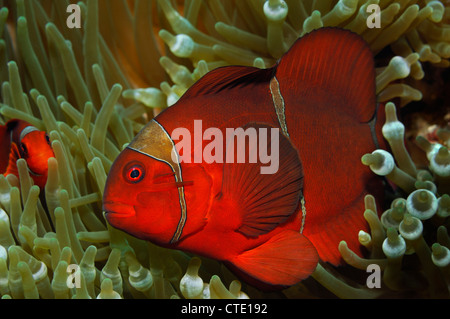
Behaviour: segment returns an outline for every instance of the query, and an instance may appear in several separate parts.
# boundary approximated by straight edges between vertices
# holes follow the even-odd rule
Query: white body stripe
[[[285,106],[285,101],[281,93],[279,83],[275,75],[270,82],[270,89],[274,106],[275,111],[278,119],[279,124],[283,133],[286,137],[290,139],[290,138],[286,121]],[[301,201],[302,219],[300,233],[302,233],[304,229],[306,218],[306,208],[305,199],[302,192],[301,197]]]

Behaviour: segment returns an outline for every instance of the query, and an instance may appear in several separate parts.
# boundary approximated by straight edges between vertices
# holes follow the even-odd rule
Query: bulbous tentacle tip
[[[403,219],[404,213],[403,214],[401,210],[394,208],[393,208],[386,210],[381,216],[380,221],[386,229],[391,228],[399,229],[398,228],[400,224],[400,223]]]
[[[450,264],[450,252],[448,248],[438,243],[434,243],[432,246],[432,260],[435,265],[441,268],[448,267]]]
[[[365,246],[366,248],[370,249],[372,245],[372,236],[368,233],[364,231],[361,230],[358,234],[358,239],[361,245]]]
[[[450,153],[447,147],[443,146],[435,146],[436,150],[433,154],[430,159],[430,170],[435,174],[441,177],[450,177]]]
[[[369,154],[365,154],[361,159],[363,164],[369,166],[374,173],[381,176],[385,176],[390,174],[393,170],[395,166],[394,160],[391,154],[383,150],[377,150]]]
[[[198,299],[202,297],[204,288],[204,283],[202,279],[198,274],[201,265],[201,261],[198,257],[193,257],[190,261],[185,275],[182,278],[180,282],[180,290],[185,298],[194,299]]]
[[[421,220],[425,220],[430,218],[437,212],[438,206],[438,201],[435,195],[431,191],[423,189],[420,189],[415,191],[409,195],[406,202],[406,206],[408,213],[417,218]]]
[[[113,288],[113,281],[109,278],[105,278],[101,283],[101,290],[97,297],[97,299],[122,299],[122,298],[119,293],[115,292]]]
[[[236,299],[236,298],[224,285],[222,281],[219,276],[215,275],[214,274],[211,278],[209,285],[210,298],[213,299]]]
[[[405,126],[398,120],[396,110],[395,104],[391,102],[385,104],[386,122],[382,128],[382,134],[388,141],[393,140],[399,139],[403,142],[404,135],[405,131]]]
[[[268,0],[264,3],[263,10],[265,15],[268,20],[274,22],[278,22],[278,23],[282,22],[286,19],[288,12],[288,6],[285,1],[281,0]]]
[[[388,228],[387,231],[387,237],[384,241],[382,247],[384,254],[389,258],[397,258],[401,257],[405,254],[406,250],[406,244],[404,239],[400,236],[395,228]]]
[[[410,240],[415,240],[422,236],[423,230],[423,224],[420,219],[417,218],[409,214],[405,214],[403,221],[400,223],[399,228],[400,233],[403,238]]]
[[[450,216],[450,196],[447,194],[443,194],[438,200],[438,206],[437,215],[441,218],[446,218]]]

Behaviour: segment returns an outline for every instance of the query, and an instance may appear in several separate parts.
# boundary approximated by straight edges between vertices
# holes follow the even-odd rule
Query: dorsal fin
[[[27,127],[31,126],[32,125],[23,120],[17,119],[11,119],[13,120],[9,120],[6,124],[7,130],[12,133],[10,139],[11,137],[12,142],[19,144],[21,141],[21,134],[23,130]]]
[[[336,28],[321,28],[310,33],[299,39],[281,59],[277,67],[276,74],[283,94],[290,91],[293,95],[304,95],[320,87],[318,94],[329,93],[339,97],[342,105],[342,111],[357,117],[359,122],[369,122],[374,115],[376,104],[375,72],[373,55],[367,43],[358,35],[350,31]]]
[[[228,90],[239,87],[244,87],[250,85],[256,85],[262,82],[268,82],[273,74],[273,69],[259,69],[254,67],[238,66],[227,66],[218,68],[208,73],[198,81],[184,94],[180,100],[194,98],[198,96],[213,95],[225,90]]]

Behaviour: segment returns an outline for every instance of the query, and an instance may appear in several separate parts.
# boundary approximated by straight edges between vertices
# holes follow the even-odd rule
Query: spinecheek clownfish
[[[372,53],[361,37],[351,32],[335,28],[324,28],[312,32],[298,40],[276,65],[268,69],[235,66],[219,68],[207,74],[189,89],[177,103],[149,122],[115,161],[109,173],[104,193],[103,206],[107,220],[111,225],[139,238],[167,247],[187,251],[222,261],[246,281],[260,287],[283,287],[296,284],[314,271],[319,260],[336,265],[343,263],[337,246],[344,239],[351,250],[361,254],[357,233],[369,229],[364,217],[364,197],[374,189],[382,189],[380,180],[361,164],[361,156],[372,151],[382,141],[380,117],[376,102],[375,71]],[[195,120],[201,120],[204,128],[219,128],[225,137],[227,128],[253,128],[259,139],[270,146],[270,135],[261,135],[262,129],[279,128],[279,169],[273,174],[261,174],[262,161],[251,163],[196,161],[178,161],[173,152],[181,156],[181,150],[170,134],[180,126],[193,133]],[[210,144],[212,137],[198,145],[192,142],[192,154]],[[225,141],[221,148],[228,151]]]
[[[18,171],[16,161],[21,158],[25,159],[28,167],[29,173],[35,184],[42,189],[44,188],[47,180],[48,168],[48,159],[55,156],[47,133],[39,130],[27,122],[22,120],[14,119],[9,121],[4,125],[0,127],[0,140],[1,144],[0,149],[0,173],[6,176],[12,174],[18,177]]]

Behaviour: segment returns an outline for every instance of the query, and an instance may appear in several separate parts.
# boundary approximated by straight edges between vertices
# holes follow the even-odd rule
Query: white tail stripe
[[[288,130],[286,121],[285,106],[285,102],[280,90],[280,86],[278,80],[274,75],[270,83],[270,89],[277,118],[283,133],[287,138],[290,138]],[[301,199],[302,219],[300,233],[304,233],[303,232],[305,226],[306,216],[307,211],[306,210],[306,205],[304,196],[301,193]]]
[[[280,126],[284,135],[289,138],[289,135],[286,122],[285,109],[285,102],[283,97],[281,93],[279,83],[276,77],[274,76],[271,81],[270,84],[270,89],[275,109]]]

